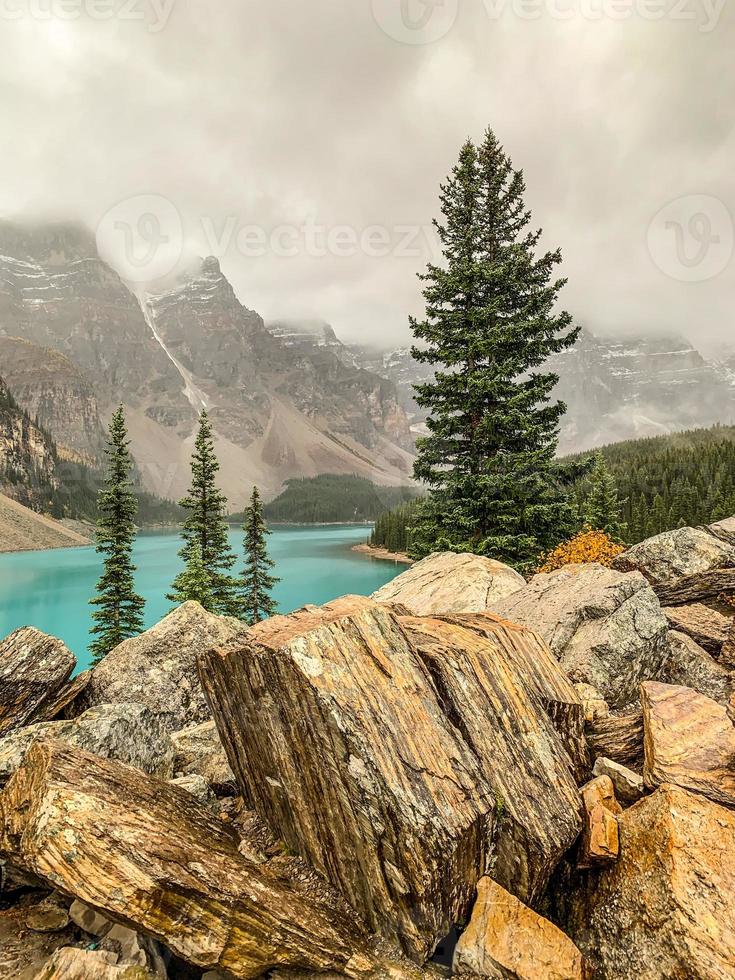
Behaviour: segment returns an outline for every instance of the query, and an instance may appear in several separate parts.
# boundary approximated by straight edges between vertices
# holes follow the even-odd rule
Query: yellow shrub
[[[625,551],[624,547],[615,543],[605,532],[586,528],[571,539],[558,545],[555,549],[542,557],[537,572],[542,573],[547,573],[567,565],[596,562],[604,566],[609,566],[614,558]]]

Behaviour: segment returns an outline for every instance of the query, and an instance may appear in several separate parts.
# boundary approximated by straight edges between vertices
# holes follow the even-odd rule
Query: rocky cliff
[[[59,486],[56,448],[48,433],[33,422],[27,413],[17,403],[4,380],[0,376],[0,484],[7,495],[30,507],[37,508],[47,504],[50,492]]]
[[[268,494],[275,494],[287,477],[331,472],[358,473],[379,483],[396,485],[410,479],[412,439],[393,383],[364,369],[346,364],[328,348],[297,348],[266,330],[260,315],[242,305],[214,259],[203,260],[164,293],[134,295],[111,268],[99,258],[93,237],[77,226],[59,225],[28,229],[0,223],[0,328],[24,403],[44,417],[62,445],[93,456],[98,450],[98,432],[94,417],[94,398],[104,419],[120,400],[127,407],[134,454],[147,489],[172,498],[186,491],[192,437],[198,413],[206,405],[214,421],[222,464],[222,484],[235,507],[242,504],[248,485],[258,482]],[[36,353],[9,347],[11,337],[36,344]],[[39,346],[65,355],[67,363],[39,356]],[[92,391],[84,391],[85,377]]]

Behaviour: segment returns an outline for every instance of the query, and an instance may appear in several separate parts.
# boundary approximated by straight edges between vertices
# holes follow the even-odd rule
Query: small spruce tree
[[[210,577],[204,565],[200,546],[198,542],[194,542],[192,546],[187,564],[175,581],[173,590],[167,597],[178,606],[188,601],[197,601],[207,610],[211,612],[215,610],[215,604]]]
[[[241,616],[242,601],[237,580],[230,572],[237,559],[229,544],[227,523],[225,519],[227,500],[216,484],[219,463],[215,454],[212,428],[207,412],[202,411],[191,462],[192,478],[189,492],[179,503],[188,513],[182,528],[183,545],[179,553],[186,567],[175,579],[167,598],[176,603],[196,575],[200,575],[196,568],[200,561],[207,575],[211,597],[207,609],[222,615]]]
[[[134,583],[135,566],[132,561],[132,548],[136,531],[135,522],[137,504],[130,478],[133,463],[130,455],[123,406],[112,415],[105,454],[107,459],[107,476],[98,496],[98,515],[96,535],[96,552],[103,556],[103,571],[96,588],[97,595],[89,601],[96,608],[92,615],[94,625],[91,631],[95,638],[89,646],[93,663],[98,663],[118,644],[142,631],[145,600],[135,592]]]
[[[244,532],[245,564],[243,579],[244,605],[244,619],[251,625],[275,614],[277,606],[271,595],[273,588],[281,580],[269,573],[275,564],[267,554],[266,536],[270,533],[263,517],[262,504],[257,487],[253,487],[250,506],[246,508],[243,528]]]
[[[609,470],[603,455],[599,452],[594,455],[594,463],[588,481],[587,495],[583,507],[582,515],[586,524],[594,530],[604,531],[615,542],[623,541],[627,532],[627,528],[622,519],[622,507],[615,479]]]
[[[575,508],[560,483],[554,462],[560,421],[566,406],[550,400],[559,377],[541,369],[548,357],[572,346],[579,334],[568,313],[556,310],[557,297],[566,280],[553,277],[562,255],[557,251],[536,255],[541,233],[529,229],[531,215],[524,205],[525,182],[522,172],[515,169],[490,129],[480,147],[468,139],[447,182],[441,187],[442,220],[435,222],[443,254],[442,265],[430,264],[421,278],[424,283],[425,319],[410,321],[415,337],[425,344],[412,350],[415,360],[438,367],[432,379],[415,387],[417,404],[429,411],[427,437],[418,440],[415,477],[428,485],[430,493],[418,509],[412,530],[412,553],[418,558],[433,550],[474,551],[524,568],[575,530]]]

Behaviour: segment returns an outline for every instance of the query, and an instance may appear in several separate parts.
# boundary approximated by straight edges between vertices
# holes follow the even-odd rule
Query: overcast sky
[[[0,0],[0,215],[74,218],[100,229],[100,246],[133,281],[168,272],[183,252],[217,253],[241,300],[267,317],[296,316],[326,318],[344,339],[397,343],[408,339],[407,316],[422,310],[416,273],[429,257],[431,239],[425,230],[437,212],[437,192],[464,139],[492,126],[528,180],[528,202],[549,246],[561,246],[568,283],[563,302],[579,322],[601,333],[656,329],[683,332],[696,342],[733,339],[735,171],[735,3],[722,10],[723,0],[200,0],[198,0]]]

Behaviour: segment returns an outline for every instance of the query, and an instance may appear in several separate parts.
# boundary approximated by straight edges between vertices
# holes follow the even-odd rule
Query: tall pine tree
[[[188,601],[196,601],[209,611],[214,611],[215,605],[210,577],[204,565],[200,544],[195,541],[192,545],[191,551],[185,567],[174,582],[173,590],[167,597],[178,606]]]
[[[271,592],[280,579],[270,574],[270,570],[274,567],[274,563],[267,554],[266,537],[270,533],[263,517],[262,504],[258,490],[255,486],[252,492],[250,506],[246,509],[244,524],[245,571],[243,576],[244,598],[244,619],[251,625],[275,614],[278,604],[272,599]]]
[[[179,502],[188,514],[181,531],[184,543],[179,553],[185,564],[184,570],[177,576],[167,597],[175,602],[188,591],[193,576],[199,576],[199,564],[203,565],[206,573],[210,598],[207,604],[208,610],[222,615],[241,616],[242,602],[237,579],[229,573],[237,560],[229,544],[226,512],[227,500],[216,484],[216,476],[220,468],[215,452],[212,428],[207,412],[202,411],[191,462],[192,480],[188,495]]]
[[[94,624],[91,631],[95,637],[90,646],[93,663],[97,663],[121,642],[141,632],[143,628],[144,599],[135,592],[134,583],[135,566],[132,561],[132,548],[136,531],[135,522],[137,503],[130,480],[132,466],[123,407],[119,406],[110,423],[108,443],[105,452],[107,459],[107,476],[98,497],[98,517],[96,535],[97,553],[103,556],[103,572],[96,589],[97,595],[89,602],[97,607],[91,616]]]
[[[607,466],[603,455],[598,451],[594,457],[594,463],[587,483],[587,494],[582,511],[584,522],[594,529],[603,531],[616,542],[622,542],[627,532],[627,528],[622,519],[622,505],[620,501],[616,481]]]
[[[433,550],[474,551],[524,567],[575,529],[574,507],[557,481],[558,469],[554,464],[559,423],[566,406],[550,399],[559,377],[538,370],[548,357],[573,345],[578,335],[567,312],[555,312],[558,295],[566,280],[552,277],[561,257],[559,250],[536,256],[541,231],[529,230],[531,216],[524,203],[525,184],[522,172],[515,170],[491,130],[478,149],[469,139],[440,195],[442,219],[435,222],[443,254],[443,265],[430,264],[424,275],[425,319],[410,321],[415,337],[425,344],[412,350],[416,360],[438,367],[432,380],[416,386],[416,401],[429,411],[428,436],[419,440],[414,475],[430,488],[412,529],[412,549],[417,558]]]

